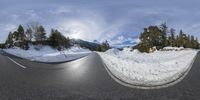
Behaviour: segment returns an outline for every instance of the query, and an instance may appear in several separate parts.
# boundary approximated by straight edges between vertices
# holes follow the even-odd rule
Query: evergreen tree
[[[6,45],[4,44],[0,44],[0,48],[6,48],[4,46]]]
[[[51,34],[48,40],[49,40],[50,44],[51,47],[52,45],[52,47],[57,49],[60,50],[64,49],[65,48],[69,48],[71,46],[70,43],[70,39],[65,37],[66,36],[64,36],[57,30],[52,29],[51,32]]]
[[[101,51],[101,46],[98,46],[96,50],[96,51],[100,51],[101,53],[102,49]]]
[[[24,27],[23,29],[22,25],[19,25],[18,29],[16,30],[20,33],[24,33]]]
[[[24,41],[26,37],[24,33],[24,29],[21,24],[20,26],[19,24],[18,30],[17,28],[17,31],[13,32],[14,37],[13,35],[13,37],[15,40],[15,42],[23,42]]]
[[[183,32],[184,31],[180,30],[177,40],[177,46],[179,47],[183,47]]]
[[[191,47],[194,48],[195,46],[195,40],[193,35],[191,35]]]
[[[170,42],[170,46],[174,47],[175,45],[175,29],[171,28],[170,30],[171,38]]]
[[[13,36],[14,35],[10,32],[5,43],[6,47],[6,48],[10,48],[14,46]]]
[[[149,26],[149,27],[144,29],[144,32],[140,34],[140,40],[141,42],[136,46],[139,51],[144,52],[149,52],[150,48],[154,47],[154,45],[157,49],[161,49],[166,46],[178,47],[193,48],[197,49],[200,48],[199,42],[197,37],[196,40],[192,34],[192,36],[185,34],[181,29],[178,35],[175,35],[175,29],[171,28],[170,30],[170,34],[171,35],[167,36],[168,30],[168,26],[167,28],[166,23],[163,23],[158,29],[158,26]]]
[[[161,39],[162,43],[162,47],[164,47],[168,45],[169,45],[168,42],[167,35],[168,31],[168,27],[167,27],[166,23],[164,23],[160,25],[160,27],[162,34],[162,41]]]
[[[18,40],[17,43],[19,45],[16,45],[23,49],[27,50],[29,48],[28,43],[26,40],[26,36],[24,31],[24,27],[23,29],[22,25],[19,25],[18,30],[17,28],[17,32],[15,32],[17,35]]]
[[[105,41],[100,44],[100,46],[98,46],[96,50],[102,52],[104,52],[108,50],[109,48],[110,50],[110,46],[107,40]]]
[[[188,35],[187,37],[186,44],[186,48],[192,48],[191,43],[191,38],[190,37],[192,36]]]
[[[110,50],[110,46],[107,40],[101,44],[101,49],[100,47],[101,51],[103,51],[104,52],[108,50],[109,48]]]
[[[152,48],[154,45],[157,49],[161,49],[163,46],[163,40],[162,42],[163,37],[162,37],[163,35],[161,29],[156,26],[150,26],[147,28],[145,28],[143,33],[141,33],[140,38],[141,42],[138,46],[138,49],[142,52],[148,52],[150,48]]]
[[[151,45],[153,44],[151,44],[147,42],[145,43],[146,42],[142,42],[138,44],[136,48],[141,52],[145,52],[149,53],[150,51],[149,52],[150,48],[154,47]]]
[[[195,42],[195,46],[194,47],[195,49],[199,49],[199,45],[198,38],[196,38],[194,42]]]
[[[179,37],[180,36],[176,35],[175,42],[175,47],[178,47],[179,43],[178,42]]]
[[[13,32],[13,33],[10,32],[6,41],[6,43],[5,43],[7,48],[9,48],[15,46],[19,47],[23,49],[28,49],[28,44],[26,40],[26,36],[24,32],[24,27],[23,29],[22,25],[19,25],[18,29],[16,29],[18,30]]]
[[[38,28],[37,26],[37,29],[34,35],[35,36],[35,40],[39,42],[45,41],[46,39],[46,33],[44,28],[41,24]]]

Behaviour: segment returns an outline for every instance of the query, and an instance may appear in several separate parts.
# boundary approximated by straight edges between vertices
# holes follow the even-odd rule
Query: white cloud
[[[55,1],[50,1],[46,2],[44,1],[34,0],[38,2],[32,4],[28,1],[22,3],[20,2],[16,2],[13,4],[8,3],[10,7],[5,9],[0,1],[1,8],[0,13],[0,21],[3,26],[0,26],[1,37],[0,41],[4,41],[7,36],[8,32],[12,30],[14,26],[11,25],[6,28],[6,24],[10,23],[14,25],[22,24],[26,24],[27,22],[31,22],[35,21],[39,22],[45,26],[47,31],[49,32],[51,28],[56,28],[58,29],[67,36],[78,38],[80,38],[91,41],[96,40],[102,41],[106,40],[110,41],[110,44],[121,40],[116,38],[121,35],[126,39],[133,39],[139,35],[139,33],[143,31],[143,28],[149,25],[157,25],[161,23],[166,21],[171,27],[173,27],[179,31],[179,29],[183,29],[186,33],[197,35],[200,39],[200,29],[198,28],[200,25],[198,24],[200,15],[197,3],[183,1],[178,5],[176,5],[177,1],[175,0],[170,2],[158,1],[154,2],[150,1],[143,1],[139,0],[133,1],[104,1],[90,1],[92,2],[84,1],[77,2],[71,1],[61,1],[63,2]],[[192,3],[192,6],[187,6],[186,7],[187,3]],[[1,34],[5,34],[4,36]]]
[[[52,14],[58,14],[69,13],[73,13],[73,11],[74,11],[72,7],[66,7],[60,6],[62,7],[59,7],[56,9],[48,11]]]
[[[37,15],[40,13],[38,12],[37,12],[34,10],[28,10],[23,14],[21,14],[25,16],[21,17],[26,19],[22,22],[24,23],[27,22],[25,23],[29,22],[36,21],[34,22],[41,21],[46,20],[44,19],[49,16],[46,15],[45,18],[42,17],[45,17],[43,16]]]
[[[0,37],[0,43],[5,42],[6,39],[8,34],[10,33],[8,32],[11,32],[17,29],[17,26],[14,24],[7,24],[3,25],[5,24],[0,24],[0,28],[1,32],[0,35],[1,39]]]
[[[102,30],[102,27],[100,23],[97,22],[99,21],[92,19],[91,20],[85,19],[67,19],[63,20],[64,21],[58,23],[55,27],[65,34],[65,36],[68,36],[72,38],[79,38],[87,40],[92,41],[96,39],[98,39],[101,34],[102,33],[98,33]]]
[[[13,24],[8,23],[10,24],[7,24],[3,25],[5,24],[0,24],[0,27],[1,31],[6,32],[13,31],[17,29],[17,25]]]

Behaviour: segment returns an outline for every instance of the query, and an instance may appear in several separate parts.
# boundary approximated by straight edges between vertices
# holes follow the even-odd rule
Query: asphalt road
[[[71,62],[59,64],[44,64],[32,62],[13,57],[12,59],[17,62],[24,66],[24,68],[16,64],[12,61],[6,56],[0,54],[0,100],[200,100],[200,53],[197,57],[191,70],[187,76],[179,83],[170,87],[161,89],[151,90],[145,90],[129,88],[119,84],[112,79],[108,74],[105,69],[99,56],[95,53],[88,56]]]

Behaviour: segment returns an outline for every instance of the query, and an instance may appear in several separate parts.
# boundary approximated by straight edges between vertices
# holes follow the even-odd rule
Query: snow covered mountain
[[[112,44],[111,47],[118,48],[132,47],[138,44],[138,43],[135,39],[134,41],[132,40],[126,40],[121,43],[116,44]]]
[[[98,40],[94,40],[93,43],[100,44],[101,44]]]
[[[92,50],[97,50],[97,46],[98,47],[101,45],[98,43],[90,42],[79,39],[71,39],[73,45],[80,45],[78,46],[82,47]]]
[[[100,46],[101,43],[99,41],[95,40],[93,42],[89,42],[84,40],[78,39],[71,39],[72,43],[72,44],[81,46],[82,47],[88,48],[88,49],[92,50],[96,50],[98,46]],[[112,48],[119,48],[120,49],[128,47],[132,47],[138,44],[138,42],[139,44],[138,39],[133,39],[135,40],[126,40],[121,43],[114,44],[110,44]]]

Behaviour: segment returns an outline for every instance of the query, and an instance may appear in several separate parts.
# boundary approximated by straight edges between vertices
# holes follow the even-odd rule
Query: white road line
[[[8,57],[10,60],[19,66],[23,68],[27,68],[26,67],[20,64],[9,57]]]

